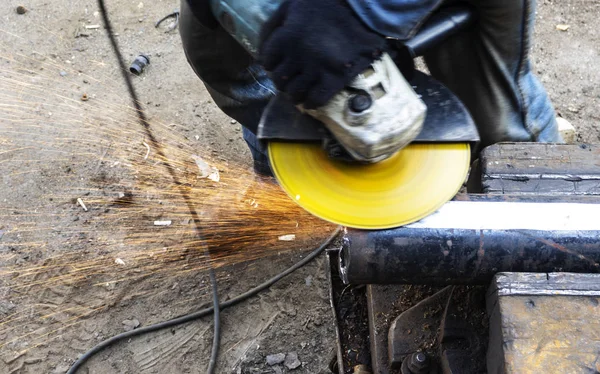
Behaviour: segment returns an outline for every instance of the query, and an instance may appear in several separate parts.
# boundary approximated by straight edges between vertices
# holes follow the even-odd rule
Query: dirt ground
[[[78,356],[103,339],[138,325],[144,326],[200,309],[209,300],[207,274],[199,256],[179,243],[190,242],[190,223],[158,162],[143,163],[155,157],[154,149],[146,154],[146,139],[137,129],[123,82],[102,27],[94,0],[48,1],[38,0],[0,2],[0,246],[0,373],[64,373]],[[179,6],[175,0],[149,2],[109,0],[107,4],[127,61],[142,53],[150,54],[151,66],[134,81],[151,118],[174,158],[197,154],[219,165],[223,181],[242,195],[255,183],[267,193],[276,196],[272,183],[252,180],[249,154],[241,137],[240,126],[220,112],[186,62],[177,33],[155,28],[153,23]],[[224,312],[219,373],[325,373],[336,342],[329,302],[325,258],[320,258],[251,300]],[[574,124],[581,142],[594,143],[600,141],[600,68],[600,32],[594,24],[600,15],[600,0],[540,0],[532,59],[534,68],[550,93],[558,114]],[[97,355],[82,373],[201,373],[206,371],[212,336],[211,318],[123,342]],[[224,261],[219,271],[221,298],[231,298],[295,263],[326,235],[330,227],[314,229],[308,221],[277,211],[282,214],[276,229],[265,225],[245,226],[248,248],[241,259],[259,258],[251,262]],[[296,353],[302,365],[290,371],[285,364],[267,365],[266,355],[285,353],[290,361]],[[274,244],[277,249],[265,252],[268,240],[296,232],[297,241]],[[168,227],[154,226],[154,221],[173,221]],[[25,14],[16,14],[18,4],[28,8]],[[557,24],[569,25],[567,31],[557,31]],[[177,169],[184,174],[186,165],[178,163]],[[228,230],[222,237],[235,236]],[[246,178],[247,185],[235,180]]]

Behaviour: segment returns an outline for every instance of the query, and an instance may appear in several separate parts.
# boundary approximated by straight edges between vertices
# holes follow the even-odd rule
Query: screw
[[[421,352],[416,352],[410,356],[408,363],[408,368],[411,372],[415,374],[419,374],[426,373],[430,366],[430,362],[429,358],[425,353]]]

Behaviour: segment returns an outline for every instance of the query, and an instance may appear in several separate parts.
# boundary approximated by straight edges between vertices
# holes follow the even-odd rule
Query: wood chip
[[[560,31],[567,31],[570,27],[570,25],[564,24],[558,24],[557,26],[556,24],[556,29]]]
[[[278,239],[281,241],[294,241],[296,239],[296,235],[294,234],[290,234],[292,235],[284,235],[279,237]]]

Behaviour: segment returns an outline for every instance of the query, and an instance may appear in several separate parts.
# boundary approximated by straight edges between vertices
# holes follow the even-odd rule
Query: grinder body
[[[337,94],[324,107],[306,111],[299,105],[297,109],[308,114],[322,123],[330,136],[324,144],[330,147],[340,145],[343,149],[340,153],[348,159],[368,163],[381,161],[391,156],[414,140],[421,131],[427,108],[401,73],[392,59],[387,53],[379,60],[374,62],[372,66],[353,80],[347,87]],[[251,54],[256,57],[258,50],[260,29],[284,0],[212,0],[212,10],[223,27]],[[268,127],[273,124],[265,123]]]

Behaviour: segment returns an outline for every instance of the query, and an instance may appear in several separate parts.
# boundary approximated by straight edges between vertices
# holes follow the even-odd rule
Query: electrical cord
[[[196,233],[200,242],[204,242],[203,229],[200,224],[200,218],[188,193],[176,174],[175,169],[168,160],[161,144],[153,133],[151,125],[141,104],[125,63],[113,30],[112,24],[108,16],[104,0],[98,0],[98,6],[114,53],[121,71],[122,76],[126,84],[129,95],[136,111],[139,122],[144,130],[144,132],[150,143],[156,151],[158,158],[161,159],[175,185],[179,188],[179,192],[186,204],[195,226]],[[220,321],[218,289],[215,272],[212,266],[209,266],[209,273],[212,290],[214,316],[214,325],[213,342],[210,359],[207,371],[208,374],[214,374],[219,352],[220,342]],[[208,246],[204,246],[204,251],[207,260],[210,264],[211,256]],[[76,373],[77,367],[69,369],[69,373]]]
[[[212,313],[214,320],[214,333],[210,359],[207,372],[210,374],[214,373],[218,357],[220,342],[220,310],[233,306],[251,297],[268,288],[284,277],[292,273],[305,265],[322,253],[341,231],[339,226],[334,232],[323,244],[304,259],[285,271],[254,288],[236,297],[221,304],[219,302],[217,283],[214,268],[210,267],[209,272],[212,291],[213,307],[203,309],[197,312],[171,320],[119,334],[100,343],[85,353],[78,359],[74,363],[66,374],[75,374],[82,366],[86,362],[97,353],[110,346],[125,339],[156,331],[189,322],[206,316]],[[141,105],[121,53],[103,0],[98,0],[98,4],[112,48],[117,60],[139,120],[150,142],[156,150],[158,157],[163,160],[166,168],[176,186],[181,187],[180,193],[186,203],[195,224],[196,231],[200,239],[203,239],[199,216],[195,209],[191,199],[176,175],[175,170],[168,160],[160,143],[154,135],[144,110]],[[206,246],[205,251],[208,261],[210,261],[210,252]]]
[[[75,374],[79,368],[93,356],[108,347],[118,342],[126,339],[193,321],[211,314],[216,308],[210,307],[193,313],[167,321],[144,327],[117,335],[102,342],[91,349],[84,354],[77,360],[66,374]],[[259,285],[232,299],[226,301],[219,305],[218,309],[222,310],[238,304],[250,298],[267,289],[280,280],[304,266],[320,255],[333,241],[341,231],[341,227],[337,227],[335,231],[316,249],[296,264],[279,274]]]

